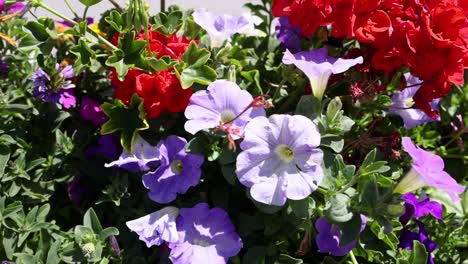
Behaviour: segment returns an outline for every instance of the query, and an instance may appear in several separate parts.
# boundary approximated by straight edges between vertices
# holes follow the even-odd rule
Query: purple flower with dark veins
[[[442,158],[432,153],[426,151],[414,145],[409,137],[402,137],[402,143],[404,150],[413,158],[412,168],[395,187],[394,192],[404,194],[414,191],[425,186],[430,186],[445,191],[452,199],[455,203],[460,200],[458,195],[464,192],[465,188],[464,186],[458,184],[448,173],[444,171],[444,162]]]
[[[227,214],[222,208],[214,208],[210,209],[206,203],[200,203],[192,208],[182,208],[177,219],[177,227],[179,238],[177,242],[167,244],[171,250],[169,257],[173,264],[198,264],[202,263],[219,264],[226,264],[229,258],[238,254],[243,245],[241,240]]]
[[[301,32],[300,27],[297,27],[290,24],[287,16],[279,18],[277,25],[275,27],[275,32],[277,37],[280,42],[283,49],[292,51],[293,52],[297,52],[301,50],[302,43],[302,39],[305,39],[305,36]]]
[[[416,220],[416,224],[418,225],[418,232],[413,232],[409,230],[406,226],[402,231],[400,235],[400,241],[399,248],[407,249],[412,250],[413,248],[413,241],[417,240],[423,244],[426,248],[428,255],[427,264],[434,264],[434,262],[431,253],[437,248],[437,244],[429,239],[427,231],[425,227],[424,223],[420,222],[421,221]]]
[[[159,203],[168,203],[176,199],[177,194],[184,194],[190,187],[198,184],[201,176],[201,166],[203,163],[204,157],[200,155],[186,152],[185,149],[187,142],[185,139],[177,136],[170,136],[159,143],[156,148],[158,148],[160,165],[154,172],[149,172],[143,175],[143,183],[145,187],[149,189],[149,197],[150,199]]]
[[[273,115],[268,118],[264,117],[256,117],[246,126],[244,139],[240,145],[242,152],[237,156],[236,171],[237,177],[242,184],[250,189],[251,198],[264,204],[281,206],[285,204],[287,199],[296,200],[304,199],[317,189],[323,178],[323,171],[321,166],[323,162],[323,152],[317,148],[320,144],[320,134],[312,121],[304,116],[296,115]]]
[[[408,193],[404,195],[402,197],[405,202],[404,207],[405,205],[405,213],[399,218],[400,222],[404,225],[409,222],[409,221],[413,215],[417,219],[426,216],[424,215],[430,214],[434,217],[441,221],[443,220],[443,210],[441,204],[435,201],[431,201],[428,197],[420,201],[413,193]]]

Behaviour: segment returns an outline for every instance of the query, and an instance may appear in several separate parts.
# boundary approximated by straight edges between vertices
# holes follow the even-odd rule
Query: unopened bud
[[[391,204],[387,206],[387,213],[391,215],[392,216],[397,217],[402,215],[405,211],[405,207],[403,205],[397,204]]]
[[[82,250],[84,254],[86,257],[90,257],[91,255],[95,250],[96,249],[94,244],[90,242],[83,245]]]

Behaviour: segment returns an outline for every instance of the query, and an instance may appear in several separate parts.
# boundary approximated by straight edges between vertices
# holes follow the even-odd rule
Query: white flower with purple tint
[[[321,100],[327,85],[329,77],[333,74],[343,73],[357,64],[363,64],[363,59],[361,56],[354,59],[346,59],[330,57],[328,55],[328,51],[324,48],[308,51],[304,51],[293,54],[287,49],[282,60],[284,64],[289,65],[293,64],[305,74],[309,79],[313,94],[317,98]]]
[[[129,153],[123,150],[118,160],[112,162],[104,165],[107,167],[116,167],[125,169],[131,172],[142,172],[147,171],[155,167],[159,164],[159,149],[151,145],[140,136],[138,134],[132,146],[133,153]]]
[[[145,216],[131,221],[126,222],[127,227],[132,231],[137,233],[141,241],[145,242],[148,248],[154,245],[159,245],[165,242],[169,243],[178,241],[179,237],[176,224],[176,219],[179,214],[179,209],[174,207],[169,206]]]
[[[440,121],[440,118],[436,119],[433,119],[426,114],[422,110],[413,108],[414,102],[413,98],[417,91],[420,89],[422,81],[408,73],[406,73],[405,76],[406,82],[408,87],[403,90],[399,91],[391,97],[392,103],[389,107],[389,113],[399,115],[403,120],[405,129],[410,129],[416,126],[429,122]],[[441,99],[434,99],[430,104],[433,110],[438,111],[438,104]]]
[[[455,203],[460,200],[458,195],[464,192],[465,188],[464,186],[458,184],[448,173],[444,171],[444,162],[442,158],[436,155],[426,151],[414,145],[409,137],[402,137],[402,143],[404,150],[413,158],[412,169],[403,178],[394,189],[394,192],[405,194],[416,190],[425,186],[430,186],[445,191],[452,199]]]
[[[156,147],[159,153],[158,159],[160,163],[159,167],[153,172],[149,172],[143,175],[143,183],[146,188],[150,189],[149,194],[150,199],[160,203],[168,203],[176,199],[177,194],[184,194],[190,187],[198,184],[201,176],[201,166],[204,160],[204,157],[200,155],[192,153],[187,153],[185,150],[187,143],[186,139],[176,136],[170,136],[166,139],[161,141]]]
[[[230,130],[239,132],[231,136],[237,140],[243,133],[244,126],[253,118],[259,116],[265,116],[264,108],[250,107],[253,101],[253,97],[246,91],[241,89],[236,83],[224,80],[217,80],[209,85],[207,89],[195,92],[191,97],[188,105],[185,111],[185,116],[188,120],[185,124],[185,130],[192,134],[196,134],[199,130],[212,129],[230,122]]]
[[[237,255],[243,246],[242,242],[229,218],[228,214],[220,208],[214,208],[210,209],[206,203],[200,203],[192,208],[182,208],[177,219],[177,228],[179,236],[179,240],[175,243],[169,243],[168,245],[171,250],[169,257],[173,264],[198,264],[202,263],[219,264],[225,264],[230,257]]]
[[[219,47],[227,40],[233,35],[237,33],[252,33],[254,29],[254,25],[256,22],[253,16],[249,15],[236,16],[228,15],[219,15],[217,16],[212,13],[208,12],[205,9],[201,8],[196,10],[193,14],[193,18],[196,23],[206,31],[210,37],[211,43],[211,47],[214,48]]]
[[[280,206],[285,204],[287,199],[296,200],[304,199],[317,189],[323,178],[323,171],[321,165],[323,161],[323,152],[317,148],[320,144],[320,135],[316,127],[309,118],[298,115],[273,115],[268,118],[264,117],[258,117],[252,120],[245,128],[245,136],[240,146],[243,151],[237,156],[236,173],[239,181],[244,185],[250,188],[250,193],[253,199],[261,203]]]

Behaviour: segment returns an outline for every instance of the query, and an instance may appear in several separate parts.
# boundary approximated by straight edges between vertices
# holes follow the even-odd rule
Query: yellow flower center
[[[230,109],[224,109],[220,114],[220,118],[223,124],[233,120],[236,116],[236,114]]]
[[[407,108],[411,108],[414,104],[415,103],[413,99],[414,98],[409,98],[405,101],[405,105]]]
[[[294,153],[287,145],[281,144],[282,145],[278,145],[275,149],[275,154],[283,161],[288,163],[292,161],[294,157]]]
[[[179,160],[174,160],[171,164],[170,166],[173,173],[177,175],[182,173],[183,169],[183,165],[181,161]]]

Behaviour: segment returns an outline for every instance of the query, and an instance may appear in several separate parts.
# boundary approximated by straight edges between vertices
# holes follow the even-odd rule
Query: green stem
[[[66,3],[68,7],[75,17],[75,18],[79,18],[79,17],[78,15],[69,1],[70,0],[65,0]]]
[[[353,264],[358,264],[358,263],[353,253],[353,251],[350,251],[349,253],[349,257],[350,257]]]
[[[444,143],[444,147],[447,147],[448,146],[456,140],[466,131],[463,130],[461,130],[455,134],[452,138],[453,139],[449,140],[445,145]]]
[[[453,159],[457,159],[468,160],[468,155],[464,156],[465,155],[458,155],[448,154],[446,155],[441,155],[441,157],[446,158]]]
[[[343,186],[337,193],[344,193],[347,189],[351,187],[355,184],[356,184],[357,180],[359,176],[360,175],[354,175],[350,182]]]
[[[82,21],[87,21],[86,16],[89,9],[89,5],[88,7],[87,5],[84,11]]]

